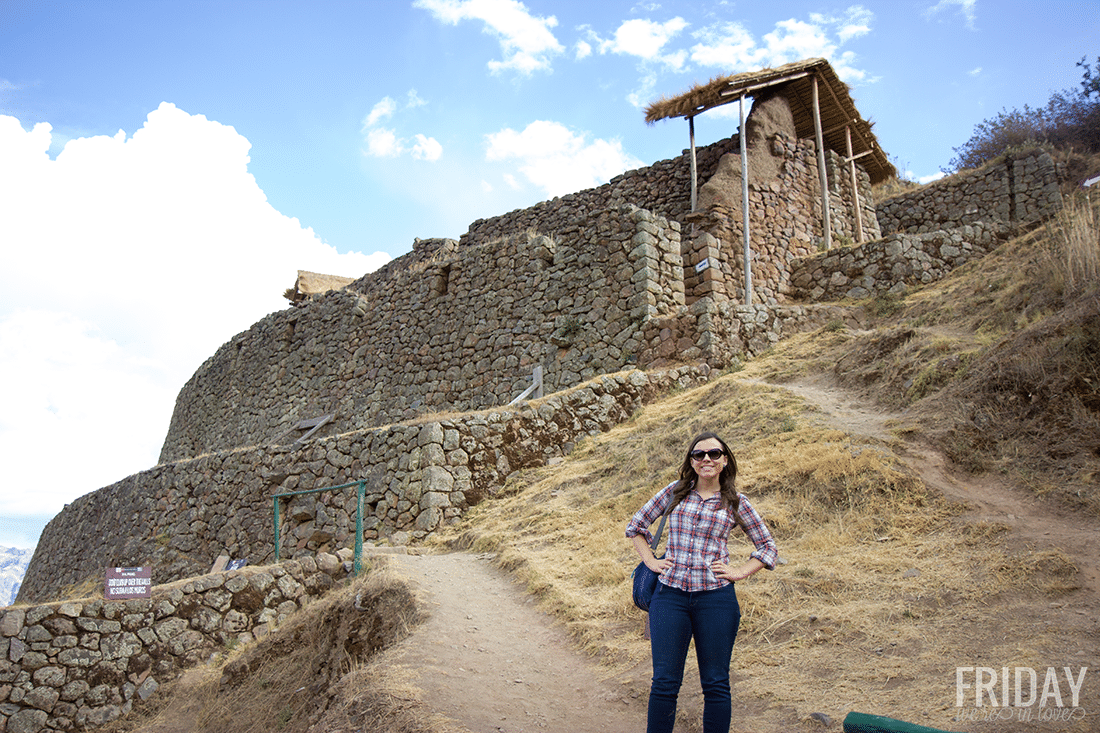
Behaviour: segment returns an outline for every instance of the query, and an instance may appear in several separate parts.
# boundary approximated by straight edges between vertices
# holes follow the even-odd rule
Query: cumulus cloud
[[[811,14],[808,21],[789,19],[776,22],[774,29],[758,39],[743,25],[735,22],[716,23],[697,30],[692,35],[698,42],[690,48],[690,60],[700,67],[716,67],[726,71],[737,71],[776,66],[807,58],[820,57],[828,59],[843,80],[853,82],[868,81],[867,73],[856,66],[856,55],[850,51],[841,51],[839,47],[851,40],[870,33],[874,14],[860,6],[852,6],[842,15]]]
[[[339,253],[301,223],[274,210],[248,170],[250,142],[230,127],[163,103],[135,133],[73,139],[51,160],[52,127],[41,122],[27,132],[15,117],[0,117],[0,236],[5,253],[0,275],[0,383],[20,386],[6,391],[0,418],[0,463],[6,467],[5,486],[29,489],[0,492],[0,515],[8,517],[56,512],[75,497],[155,465],[178,391],[199,365],[222,344],[270,312],[287,307],[281,293],[293,284],[298,269],[358,277],[389,261],[388,254]],[[56,453],[63,446],[67,459],[59,466]]]
[[[434,161],[439,159],[442,153],[442,146],[435,139],[419,134],[415,135],[416,142],[411,149],[411,153],[414,158],[421,160]]]
[[[389,158],[396,157],[403,152],[404,147],[398,139],[394,130],[386,128],[376,128],[368,131],[366,136],[368,154],[373,157]]]
[[[395,158],[408,153],[415,159],[433,162],[439,160],[443,151],[442,145],[436,139],[417,133],[411,140],[399,136],[394,128],[376,126],[378,122],[391,118],[398,112],[398,105],[391,97],[386,96],[376,104],[364,119],[362,131],[365,137],[366,148],[362,151],[365,156],[379,158]],[[406,96],[405,110],[413,109],[427,105],[427,101],[421,98],[415,89],[410,89]]]
[[[634,19],[625,21],[617,28],[613,37],[605,40],[597,39],[600,54],[613,53],[637,57],[648,62],[658,62],[674,70],[682,70],[687,59],[687,52],[682,50],[669,52],[663,50],[674,37],[689,26],[683,18],[677,17],[663,23],[642,19]]]
[[[391,117],[396,110],[397,106],[394,100],[387,95],[375,105],[364,120],[363,125],[364,129],[374,126],[380,121]]]
[[[484,31],[498,39],[504,59],[488,61],[488,66],[491,72],[515,71],[524,75],[529,75],[536,71],[550,71],[552,58],[565,50],[550,30],[558,25],[555,16],[544,18],[533,15],[524,4],[516,0],[416,0],[413,6],[430,11],[436,19],[447,24],[455,25],[464,20],[476,20],[484,23]]]
[[[531,123],[521,132],[508,128],[486,136],[487,151],[486,158],[490,161],[518,161],[520,173],[550,196],[558,196],[599,185],[625,170],[643,165],[641,161],[625,152],[617,140],[610,141],[599,139],[589,142],[584,133],[575,133],[561,123],[540,120]],[[511,185],[518,185],[513,177],[506,175],[505,180]]]

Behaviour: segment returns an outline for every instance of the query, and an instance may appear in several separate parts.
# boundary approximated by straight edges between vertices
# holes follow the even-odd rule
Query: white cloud
[[[375,128],[367,132],[367,142],[368,148],[366,153],[372,157],[389,158],[396,157],[406,150],[404,146],[398,139],[394,130],[386,128]]]
[[[777,22],[773,30],[763,35],[759,40],[741,24],[732,22],[714,24],[696,31],[692,35],[698,41],[690,50],[690,60],[699,66],[719,68],[726,72],[772,67],[808,58],[820,57],[829,60],[841,78],[850,82],[867,81],[867,73],[856,67],[856,55],[850,51],[840,51],[840,46],[851,40],[869,34],[874,14],[861,6],[852,6],[841,16],[827,16],[815,13],[809,16],[809,22],[791,18]]]
[[[551,68],[551,59],[565,50],[550,30],[558,24],[555,17],[542,18],[532,15],[525,5],[517,0],[416,0],[412,5],[430,11],[439,21],[454,25],[463,20],[481,20],[485,25],[485,32],[497,37],[505,60],[488,62],[489,69],[494,73],[510,70],[526,75]]]
[[[42,122],[27,133],[15,117],[0,116],[0,241],[4,242],[4,264],[0,274],[0,383],[8,385],[0,415],[0,463],[5,466],[5,485],[35,490],[0,492],[0,516],[54,513],[73,498],[155,464],[177,393],[198,366],[230,338],[268,313],[287,307],[282,295],[301,269],[358,277],[390,260],[386,254],[339,253],[294,219],[274,210],[248,170],[250,143],[232,128],[163,103],[129,139],[125,134],[71,139],[53,161],[48,157],[52,127]],[[62,446],[66,455],[62,466],[56,459]]]
[[[412,157],[420,160],[435,161],[441,157],[442,153],[442,147],[440,143],[433,138],[427,137],[420,134],[415,135],[416,142],[411,151]]]
[[[642,19],[634,19],[622,22],[611,40],[599,40],[599,49],[601,53],[613,53],[638,57],[646,61],[653,61],[662,63],[674,70],[681,70],[687,59],[687,52],[682,50],[669,53],[662,52],[672,38],[688,27],[688,23],[683,18],[677,17],[663,23]]]
[[[374,106],[363,122],[363,128],[364,130],[375,125],[382,120],[391,117],[396,110],[396,104],[394,100],[387,95]]]
[[[968,72],[969,75],[973,77],[980,75],[983,69],[979,66]]]
[[[627,96],[627,101],[636,108],[641,109],[645,107],[654,97],[657,83],[657,75],[653,73],[648,73],[639,80],[638,87],[632,91]]]
[[[941,11],[949,10],[952,6],[956,7],[958,11],[964,18],[966,27],[971,30],[975,30],[976,12],[976,8],[977,0],[940,0],[937,4],[924,11],[927,18],[935,15]]]
[[[560,123],[540,120],[530,123],[521,133],[508,128],[486,136],[487,147],[486,158],[491,161],[520,161],[519,170],[529,181],[542,189],[549,196],[558,196],[599,185],[625,170],[643,165],[641,161],[623,151],[619,141],[596,140],[588,142],[585,135],[575,133]],[[506,175],[505,180],[515,181]]]
[[[593,51],[591,44],[590,44],[580,39],[575,45],[575,60],[581,60],[591,55]]]
[[[374,127],[379,121],[393,116],[397,110],[397,104],[391,97],[386,96],[374,106],[365,119],[362,131],[365,135],[366,149],[362,151],[365,156],[380,158],[396,158],[408,152],[414,159],[432,162],[439,160],[443,151],[442,145],[435,139],[418,133],[414,135],[413,141],[399,137],[395,129],[382,127]],[[413,109],[427,105],[427,101],[421,98],[415,89],[411,89],[407,92],[405,109]]]

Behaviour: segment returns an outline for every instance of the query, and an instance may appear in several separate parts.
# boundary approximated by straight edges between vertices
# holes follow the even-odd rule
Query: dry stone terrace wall
[[[951,229],[981,221],[996,221],[1013,224],[1035,222],[1052,216],[1063,207],[1058,185],[1056,166],[1050,155],[1040,150],[1007,154],[976,170],[963,172],[938,181],[914,192],[887,199],[878,205],[878,217],[882,233],[925,233],[945,229]]]
[[[520,235],[487,243],[458,247],[445,240],[422,243],[409,263],[363,279],[301,307],[272,314],[229,342],[201,367],[181,391],[161,455],[162,462],[269,441],[304,419],[335,413],[332,430],[344,431],[374,426],[441,409],[468,411],[506,404],[529,385],[534,365],[543,366],[545,392],[553,392],[634,362],[641,347],[641,326],[648,317],[675,310],[683,301],[679,224],[633,206],[589,212],[588,217],[559,228],[554,237]]]
[[[707,298],[683,309],[675,316],[656,318],[647,322],[645,331],[646,347],[641,358],[656,367],[681,360],[700,359],[717,368],[727,367],[762,353],[782,339],[799,332],[816,329],[832,322],[841,321],[854,328],[863,327],[854,319],[855,315],[851,308],[827,305],[746,305]]]
[[[167,586],[153,587],[152,598],[115,601],[91,599],[0,609],[0,732],[29,733],[94,729],[128,712],[134,706],[154,694],[158,687],[232,642],[247,642],[265,635],[288,615],[328,590],[346,573],[344,565],[335,555],[321,555],[268,567],[252,567],[197,577]]]
[[[600,433],[631,416],[645,402],[675,387],[690,387],[706,382],[712,372],[706,365],[679,367],[662,372],[625,371],[598,377],[578,387],[521,406],[425,422],[361,430],[314,440],[303,447],[263,446],[222,452],[157,466],[77,499],[56,516],[45,528],[19,593],[19,602],[37,602],[57,596],[61,589],[101,574],[104,567],[152,565],[157,583],[201,574],[222,554],[260,564],[274,561],[272,494],[326,487],[362,480],[366,482],[365,539],[386,537],[397,542],[421,538],[494,492],[512,471],[561,459],[581,436]],[[354,543],[356,492],[354,488],[287,499],[281,545],[287,557],[350,546]]]
[[[936,182],[914,192],[889,199],[878,206],[881,229],[889,234],[882,239],[809,256],[791,263],[792,295],[808,301],[867,297],[940,280],[953,269],[990,251],[1020,228],[1055,215],[1063,206],[1053,159],[1041,150],[1007,155],[978,170],[965,172]]]
[[[517,210],[495,217],[474,221],[460,240],[462,245],[485,243],[531,229],[556,237],[563,231],[591,218],[592,212],[631,204],[682,223],[691,212],[691,176],[689,151],[685,150],[681,156],[657,162],[650,166],[626,172],[614,178],[607,184],[543,202],[529,208]],[[705,182],[716,170],[722,155],[738,149],[738,138],[734,136],[709,145],[696,148],[696,160],[699,184]]]
[[[920,234],[892,234],[880,240],[853,247],[840,248],[795,262],[791,272],[796,298],[811,301],[847,298],[860,299],[888,292],[901,292],[907,287],[931,283],[945,277],[955,268],[990,251],[1007,238],[1011,228],[996,222],[978,222],[972,225]]]

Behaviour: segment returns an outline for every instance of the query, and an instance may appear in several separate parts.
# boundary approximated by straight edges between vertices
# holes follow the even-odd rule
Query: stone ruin
[[[560,461],[580,439],[606,430],[669,389],[703,384],[717,371],[762,352],[784,336],[848,318],[849,308],[828,300],[865,297],[932,281],[1025,225],[1053,215],[1061,206],[1053,161],[1042,151],[1024,152],[874,206],[869,175],[856,162],[855,191],[842,156],[824,150],[832,234],[842,246],[822,252],[822,204],[815,142],[795,135],[788,103],[781,93],[758,97],[746,125],[754,302],[746,306],[742,273],[739,139],[735,136],[697,150],[700,202],[692,212],[689,153],[622,174],[607,184],[471,224],[461,238],[416,240],[411,252],[340,288],[295,284],[291,308],[271,314],[222,346],[182,388],[157,466],[85,495],[68,506],[45,528],[17,600],[40,604],[111,566],[154,565],[158,584],[199,576],[223,553],[258,565],[291,559],[309,568],[314,558],[346,553],[355,533],[355,489],[273,500],[272,495],[362,481],[366,488],[363,538],[401,543],[421,539],[496,492],[513,470]],[[251,630],[273,614],[270,603],[243,612],[219,589],[246,585],[226,579],[197,589],[209,610],[181,622],[157,622],[162,611],[96,602],[0,613],[0,730],[73,730],[110,718],[154,679],[135,666],[142,647],[183,650],[202,624],[234,608],[234,625]],[[548,398],[510,404],[529,385],[538,366]],[[280,557],[275,557],[271,502],[285,501]],[[76,628],[100,635],[99,651],[81,648]],[[854,242],[857,220],[871,241]],[[298,568],[284,585],[308,581]],[[136,614],[154,614],[147,630]],[[290,603],[273,593],[271,603]]]

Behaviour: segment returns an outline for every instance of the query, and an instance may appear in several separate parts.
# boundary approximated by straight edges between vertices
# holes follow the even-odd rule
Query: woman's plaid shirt
[[[709,567],[715,561],[729,562],[728,537],[735,523],[731,512],[720,508],[720,498],[717,494],[706,501],[693,489],[674,510],[667,520],[668,534],[666,557],[672,560],[674,566],[660,576],[660,580],[667,585],[689,592],[717,589],[728,584],[726,580],[717,578]],[[739,494],[740,500],[738,514],[740,525],[755,547],[750,556],[758,559],[769,569],[774,569],[778,557],[776,545],[766,525],[744,495]],[[642,533],[651,544],[653,538],[648,528],[658,521],[672,501],[674,482],[660,491],[633,516],[626,529],[628,539]]]

